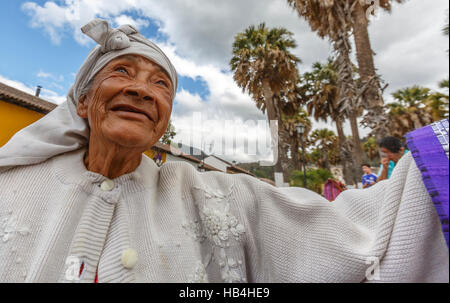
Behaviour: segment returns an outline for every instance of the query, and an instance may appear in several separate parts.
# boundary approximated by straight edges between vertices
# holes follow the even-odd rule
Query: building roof
[[[27,93],[12,87],[0,82],[0,100],[4,101],[24,107],[40,113],[46,114],[54,109],[57,105],[53,103],[44,100],[40,98]]]
[[[233,166],[233,164],[223,159],[218,157],[219,156],[213,155],[210,156],[213,157],[228,165],[229,166]]]
[[[255,177],[255,175],[249,171],[246,170],[242,168],[235,165],[233,165],[229,167],[228,166],[227,170],[230,170],[234,172],[235,173],[242,173],[247,174],[251,176]]]
[[[155,148],[171,154],[185,159],[198,164],[202,166],[205,169],[211,171],[221,171],[215,168],[192,156],[184,153],[182,151],[175,147],[160,142],[156,142],[152,148]],[[174,155],[173,151],[177,152]]]
[[[211,155],[211,157],[213,157],[226,164],[227,164],[227,171],[230,170],[235,173],[242,173],[247,174],[251,176],[255,177],[255,175],[249,171],[246,170],[227,161],[223,159],[218,157],[215,155]]]
[[[170,145],[161,143],[162,142],[156,142],[153,147],[176,156],[178,156],[196,163],[201,164],[202,167],[207,170],[212,171],[222,171],[212,166],[207,164],[193,156],[184,153],[179,149]],[[247,174],[252,176],[256,176],[254,174],[242,168],[232,164],[228,162],[213,155],[212,157],[214,157],[223,162],[224,162],[229,165],[226,170],[230,170],[236,173],[242,173]],[[172,151],[176,151],[175,155]]]
[[[202,162],[196,158],[184,153],[180,150],[177,148],[170,145],[159,142],[155,143],[154,146],[152,146],[163,151],[186,159],[197,163],[198,163]],[[174,153],[175,151],[175,155]]]

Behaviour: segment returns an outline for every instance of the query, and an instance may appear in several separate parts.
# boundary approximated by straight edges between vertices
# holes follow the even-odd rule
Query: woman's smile
[[[155,122],[151,115],[148,111],[129,105],[125,104],[120,104],[115,106],[111,109],[111,110],[121,117],[125,118],[126,119],[133,119],[142,120]]]

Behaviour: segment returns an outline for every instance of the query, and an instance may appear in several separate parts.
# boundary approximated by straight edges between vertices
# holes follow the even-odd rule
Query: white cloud
[[[54,103],[56,104],[60,104],[66,101],[66,96],[60,95],[57,93],[51,90],[43,88],[41,93],[40,98],[41,98]]]
[[[432,6],[429,1],[410,0],[401,5],[395,4],[391,14],[383,13],[378,20],[374,20],[370,27],[370,34],[373,48],[377,54],[375,58],[375,63],[380,73],[389,85],[386,91],[386,100],[392,100],[390,93],[407,86],[418,85],[425,86],[436,89],[439,81],[449,76],[449,59],[447,51],[448,47],[448,37],[441,33],[446,20],[445,12],[449,5],[448,1],[440,0],[434,1]]]
[[[29,87],[23,83],[18,81],[12,80],[9,79],[0,75],[0,82],[1,82],[7,85],[15,88],[30,94],[34,95],[35,91],[34,89]]]
[[[45,3],[42,7],[35,3],[31,2],[24,3],[22,7],[24,11],[28,13],[32,16],[31,23],[32,27],[44,27],[46,32],[48,33],[53,43],[59,44],[61,40],[61,34],[59,30],[67,21],[64,8],[50,1]]]
[[[75,40],[84,46],[91,40],[81,33],[80,28],[95,17],[101,17],[109,20],[116,24],[130,23],[142,28],[148,26],[149,22],[142,18],[133,19],[128,15],[131,11],[147,18],[150,18],[160,26],[159,30],[168,36],[169,42],[176,44],[178,51],[198,64],[213,64],[223,69],[228,69],[228,63],[231,57],[231,45],[235,35],[250,25],[266,22],[268,26],[283,26],[294,32],[297,41],[299,45],[295,53],[308,63],[328,56],[329,46],[308,29],[307,23],[299,19],[294,11],[287,5],[285,0],[249,0],[245,1],[235,0],[224,1],[184,0],[167,0],[163,1],[151,0],[100,0],[96,1],[80,0],[67,0],[58,5],[55,1],[48,1],[42,6],[30,1],[22,5],[23,10],[31,16],[31,25],[36,28],[43,28],[46,33],[50,35],[52,42],[59,44],[65,32],[73,31]]]
[[[126,17],[119,17],[124,12],[137,7],[137,1],[131,0],[92,1],[84,0],[66,0],[63,2],[48,1],[42,6],[31,1],[22,4],[22,10],[31,16],[31,26],[35,28],[41,28],[50,36],[51,40],[54,44],[60,44],[62,38],[66,32],[72,32],[75,39],[79,44],[86,45],[92,41],[82,33],[80,28],[93,19],[97,17],[103,18],[113,22],[117,22],[124,21]],[[148,26],[144,19],[133,20],[130,16],[127,20],[138,26]]]
[[[81,33],[80,27],[95,17],[103,17],[116,24],[131,23],[141,28],[149,25],[149,17],[160,26],[159,30],[168,37],[168,43],[175,46],[178,53],[195,64],[205,66],[212,65],[221,70],[229,70],[228,63],[231,57],[231,46],[234,36],[251,24],[257,24],[264,21],[269,27],[282,26],[294,32],[298,46],[294,51],[304,62],[300,67],[300,71],[309,70],[313,62],[327,59],[331,50],[328,42],[320,39],[310,30],[306,22],[298,17],[285,0],[239,0],[217,1],[191,0],[100,0],[96,1],[80,0],[67,0],[58,2],[48,1],[42,6],[30,1],[24,4],[23,8],[31,17],[31,26],[44,29],[54,42],[59,42],[66,31],[73,31],[75,40],[82,44],[89,43],[89,39]],[[445,9],[448,9],[448,0],[435,0],[432,4],[418,0],[411,0],[401,5],[394,5],[392,14],[382,13],[379,19],[373,21],[370,27],[371,39],[374,51],[379,55],[375,57],[378,70],[389,83],[388,93],[405,85],[418,84],[426,85],[435,83],[438,78],[448,74],[448,56],[445,52],[448,47],[448,39],[441,34],[441,29],[445,21]],[[139,18],[130,18],[130,12],[134,12]]]
[[[144,19],[138,18],[139,19],[134,19],[129,16],[123,14],[114,18],[114,21],[117,25],[118,26],[127,24],[132,25],[139,29],[149,26],[149,21]]]
[[[1,75],[0,76],[0,82],[17,89],[25,92],[34,96],[36,88],[34,88],[30,87],[23,83],[19,81],[9,79]],[[60,104],[66,100],[66,96],[62,96],[51,90],[43,88],[39,97],[50,102],[52,102],[56,104]]]
[[[56,76],[50,73],[40,70],[36,75],[38,78],[49,79],[59,82],[60,82],[64,81],[64,77],[65,76],[61,75]]]
[[[176,103],[175,107],[178,113],[179,112],[186,112],[201,111],[204,106],[204,104],[202,98],[197,94],[194,95],[183,89],[181,91],[177,93],[176,99]]]
[[[175,127],[180,130],[187,126],[192,111],[200,111],[208,119],[236,119],[240,121],[265,119],[264,115],[257,110],[251,98],[237,87],[229,70],[228,62],[231,58],[231,47],[235,35],[250,25],[265,22],[269,27],[282,26],[293,32],[298,45],[293,52],[304,61],[299,67],[301,72],[309,70],[313,62],[326,60],[332,49],[327,41],[319,39],[288,5],[286,0],[230,0],[226,1],[184,0],[99,0],[95,1],[81,0],[67,0],[65,1],[48,1],[42,6],[32,2],[25,3],[22,7],[31,17],[31,26],[43,29],[54,43],[59,43],[65,34],[72,32],[75,40],[82,45],[88,44],[91,40],[81,33],[80,27],[95,17],[105,18],[115,25],[129,23],[141,28],[148,27],[150,20],[159,25],[159,31],[167,37],[167,41],[159,43],[172,61],[180,75],[204,81],[210,94],[203,98],[194,92],[181,90],[177,96],[173,114]],[[429,1],[411,0],[401,5],[395,5],[392,14],[382,13],[379,19],[373,20],[369,30],[373,49],[376,53],[375,62],[379,73],[390,84],[386,92],[386,100],[390,99],[389,94],[399,88],[416,84],[435,88],[438,80],[448,77],[448,37],[442,36],[441,29],[445,21],[445,13],[449,5],[448,0],[435,0],[431,6]],[[313,124],[318,127],[325,127],[335,130],[334,126],[323,122]],[[361,136],[367,135],[368,130],[361,129]],[[350,128],[347,123],[345,130],[346,134],[350,134]]]
[[[182,57],[177,54],[174,47],[166,44],[160,44],[163,50],[176,67],[179,75],[204,81],[207,85],[209,93],[203,100],[198,94],[194,94],[182,89],[177,94],[173,110],[172,119],[177,132],[176,140],[207,150],[209,144],[215,141],[215,153],[225,153],[224,159],[241,161],[255,161],[268,158],[266,154],[258,154],[258,156],[250,156],[242,150],[235,150],[229,147],[223,150],[219,148],[220,143],[218,137],[228,142],[233,141],[237,135],[229,129],[248,121],[255,121],[255,126],[248,129],[250,144],[255,144],[257,138],[253,135],[257,128],[257,120],[266,120],[264,115],[255,106],[253,100],[238,87],[234,81],[231,73],[227,73],[212,65],[197,65],[192,61]],[[203,121],[196,121],[192,117],[197,114],[201,115]],[[230,127],[224,128],[225,120],[233,121]],[[195,123],[199,123],[204,127],[196,128]],[[195,140],[194,136],[201,134],[199,140]],[[269,133],[265,134],[270,137]]]
[[[37,77],[42,78],[50,78],[52,75],[49,73],[45,73],[47,72],[40,71],[39,73],[38,71]]]

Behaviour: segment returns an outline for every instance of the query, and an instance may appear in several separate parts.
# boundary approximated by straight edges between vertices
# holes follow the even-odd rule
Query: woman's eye
[[[169,86],[166,81],[162,80],[159,80],[157,83],[157,84],[162,85],[168,88]]]
[[[121,67],[119,67],[114,70],[122,73],[128,74],[128,72],[125,68]]]

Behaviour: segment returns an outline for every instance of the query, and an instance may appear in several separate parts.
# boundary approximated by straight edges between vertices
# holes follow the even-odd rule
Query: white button
[[[121,260],[124,267],[130,269],[134,267],[137,264],[138,258],[136,251],[134,249],[128,248],[122,254]]]
[[[101,189],[104,191],[111,191],[114,187],[114,181],[109,179],[105,179],[101,184]]]

